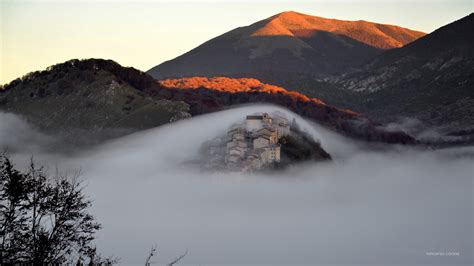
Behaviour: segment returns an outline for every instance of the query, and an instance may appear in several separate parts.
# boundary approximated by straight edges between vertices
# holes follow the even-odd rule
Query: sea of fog
[[[137,133],[77,152],[57,153],[46,147],[55,140],[36,132],[20,118],[10,114],[0,113],[0,147],[7,147],[16,165],[20,167],[26,166],[31,155],[53,173],[57,169],[62,172],[81,171],[87,195],[93,200],[92,212],[103,226],[97,237],[96,243],[101,253],[121,257],[121,265],[143,265],[152,245],[157,245],[157,253],[151,260],[158,265],[164,265],[187,250],[189,254],[179,263],[183,265],[374,265],[472,265],[474,236],[473,223],[474,147],[455,148],[436,150],[395,145],[370,144],[352,140],[303,119],[287,110],[272,106],[254,105],[208,114]],[[203,142],[221,134],[233,123],[243,121],[245,115],[256,112],[280,110],[314,136],[333,157],[333,162],[301,164],[275,174],[205,173],[191,163]]]

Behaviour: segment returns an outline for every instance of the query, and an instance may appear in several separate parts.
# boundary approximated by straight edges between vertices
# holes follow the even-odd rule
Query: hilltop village
[[[293,160],[297,160],[308,159],[306,155],[316,153],[314,148],[322,149],[319,144],[310,138],[307,134],[303,136],[294,120],[291,126],[283,113],[279,112],[275,112],[271,114],[266,113],[247,115],[244,123],[234,124],[227,132],[225,136],[216,138],[204,144],[201,153],[205,159],[203,165],[205,169],[213,170],[224,169],[232,171],[236,171],[249,172],[272,168],[276,168]],[[329,154],[323,151],[321,158],[330,158]],[[311,142],[310,146],[304,142]],[[312,152],[305,151],[312,148]]]

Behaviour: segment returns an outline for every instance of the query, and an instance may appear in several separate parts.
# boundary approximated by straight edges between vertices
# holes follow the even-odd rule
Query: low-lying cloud
[[[431,150],[401,146],[375,145],[354,141],[301,118],[293,113],[274,106],[253,106],[233,109],[201,116],[127,136],[69,156],[35,149],[31,151],[40,163],[53,167],[58,165],[63,171],[81,169],[87,184],[86,192],[93,200],[93,212],[104,227],[99,233],[96,243],[103,254],[120,256],[125,265],[142,264],[152,244],[158,244],[158,253],[154,260],[158,265],[168,262],[188,249],[183,265],[249,265],[268,264],[272,265],[377,264],[400,264],[404,265],[425,264],[473,264],[473,191],[474,147]],[[202,172],[192,164],[201,143],[223,133],[232,124],[244,118],[250,112],[283,110],[321,141],[322,145],[334,158],[334,162],[302,164],[272,175],[266,174],[210,173]],[[4,139],[5,128],[14,127],[3,113],[0,117],[1,146],[22,146],[22,142]],[[11,154],[18,166],[28,163],[27,152]],[[23,127],[23,134],[37,134]]]
[[[463,141],[463,136],[453,136],[444,134],[442,129],[434,127],[430,127],[426,125],[421,121],[414,118],[405,117],[397,120],[397,121],[389,123],[383,127],[386,130],[392,132],[402,131],[420,141],[425,142],[448,142]]]
[[[24,152],[37,152],[49,146],[54,141],[46,135],[40,133],[32,128],[22,117],[9,113],[0,112],[0,149],[10,151],[15,153]]]

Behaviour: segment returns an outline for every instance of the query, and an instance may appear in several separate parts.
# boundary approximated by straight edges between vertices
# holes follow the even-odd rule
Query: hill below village
[[[225,135],[218,136],[213,139],[202,144],[199,154],[199,161],[201,168],[206,171],[224,171],[253,172],[279,170],[292,165],[303,162],[314,162],[331,160],[331,156],[323,149],[319,140],[315,140],[314,137],[300,128],[295,119],[289,121],[287,116],[280,112],[276,111],[269,113],[257,113],[247,115],[245,119],[237,121],[228,130]]]

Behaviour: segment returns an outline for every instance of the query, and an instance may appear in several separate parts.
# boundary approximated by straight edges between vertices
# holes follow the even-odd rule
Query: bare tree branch
[[[150,264],[150,259],[154,256],[156,249],[156,245],[153,245],[149,254],[146,260],[145,265],[145,266],[149,266]]]
[[[177,263],[181,260],[187,255],[188,251],[187,248],[185,252],[185,253],[181,255],[167,265],[168,266],[172,266]]]

